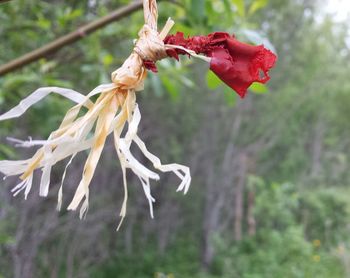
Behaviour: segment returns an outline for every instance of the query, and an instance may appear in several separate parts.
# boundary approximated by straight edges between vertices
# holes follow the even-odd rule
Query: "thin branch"
[[[53,53],[65,46],[73,43],[83,38],[87,35],[115,21],[117,21],[125,17],[142,8],[142,0],[138,0],[126,6],[122,7],[107,15],[83,26],[74,31],[55,40],[50,43],[39,48],[24,55],[5,64],[0,67],[0,76],[2,76],[17,69],[21,68],[28,64],[38,60],[41,58],[45,57],[49,54]]]

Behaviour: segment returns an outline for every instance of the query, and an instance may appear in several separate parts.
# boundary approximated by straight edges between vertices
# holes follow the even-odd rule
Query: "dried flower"
[[[250,85],[254,82],[266,83],[270,78],[268,74],[269,70],[273,67],[277,59],[276,55],[262,45],[255,46],[240,42],[235,37],[223,32],[218,32],[212,33],[207,36],[198,36],[190,37],[185,39],[183,33],[179,32],[174,35],[167,36],[164,42],[168,48],[167,51],[168,56],[178,59],[178,54],[191,54],[183,49],[192,50],[197,54],[201,53],[210,58],[210,69],[224,82],[235,91],[243,98]]]
[[[80,205],[80,218],[87,214],[89,202],[89,187],[108,135],[113,134],[115,150],[121,164],[125,194],[121,212],[121,223],[125,216],[128,193],[126,170],[130,169],[139,179],[149,204],[150,213],[153,218],[153,205],[154,199],[151,194],[150,181],[159,179],[158,174],[142,165],[132,154],[130,148],[132,143],[139,147],[144,156],[152,163],[154,168],[162,172],[173,172],[181,181],[177,191],[188,192],[191,180],[189,167],[174,163],[163,165],[158,157],[149,152],[137,133],[141,115],[136,100],[136,92],[142,90],[147,73],[147,69],[157,72],[155,62],[169,56],[178,59],[178,54],[186,54],[203,59],[210,63],[210,68],[227,84],[243,97],[250,84],[256,81],[264,83],[269,79],[268,72],[275,62],[276,56],[262,46],[251,46],[240,42],[226,33],[213,33],[207,36],[198,36],[185,39],[182,33],[166,37],[174,23],[170,18],[161,32],[157,32],[157,9],[156,0],[144,0],[144,8],[145,24],[140,30],[139,37],[131,54],[120,68],[112,73],[112,83],[100,85],[86,96],[70,89],[53,87],[40,88],[21,101],[19,105],[0,116],[0,121],[16,118],[21,116],[32,106],[51,93],[57,93],[77,103],[67,113],[58,129],[52,132],[47,140],[34,140],[24,141],[11,139],[24,147],[41,146],[31,158],[18,161],[0,161],[0,171],[6,176],[20,175],[21,182],[11,190],[16,195],[23,190],[26,199],[31,189],[33,178],[33,174],[36,169],[41,169],[40,196],[47,196],[50,184],[51,169],[58,162],[66,158],[70,158],[63,174],[58,196],[58,209],[61,208],[63,191],[62,187],[67,168],[78,152],[89,150],[89,155],[86,161],[81,180],[67,209],[76,210]],[[96,95],[100,95],[94,103],[91,98]],[[80,115],[80,111],[85,109],[85,114]],[[264,76],[260,77],[260,71],[264,72]],[[122,135],[125,128],[127,133]]]

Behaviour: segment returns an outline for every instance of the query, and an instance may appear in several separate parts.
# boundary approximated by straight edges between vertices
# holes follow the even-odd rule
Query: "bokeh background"
[[[184,58],[180,63],[168,60],[159,62],[159,74],[149,74],[145,90],[138,95],[142,117],[140,134],[151,150],[165,162],[176,162],[190,166],[193,179],[189,193],[185,196],[175,192],[178,181],[173,175],[162,175],[161,181],[151,184],[156,201],[154,219],[150,219],[147,201],[135,176],[128,174],[130,189],[127,217],[120,231],[116,232],[123,195],[121,169],[112,144],[107,144],[90,188],[90,207],[86,220],[80,221],[76,212],[56,211],[57,192],[65,163],[58,164],[53,173],[50,193],[47,198],[39,198],[37,182],[26,202],[22,195],[13,198],[10,191],[17,181],[16,177],[1,181],[0,194],[0,277],[156,277],[160,278],[269,277],[350,277],[350,66],[349,1],[305,0],[165,0],[159,3],[160,27],[170,15],[177,23],[174,29],[190,35],[221,31],[233,32],[240,40],[256,44],[262,43],[277,52],[279,59],[268,86],[253,85],[247,97],[243,100],[209,73],[206,62]],[[39,86],[64,86],[86,93],[101,83],[110,83],[109,74],[120,65],[132,50],[132,42],[143,23],[142,10],[112,24],[75,43],[30,65],[0,77],[0,112],[5,112]],[[119,0],[14,0],[0,4],[0,64],[7,62],[116,9],[131,2]],[[0,126],[0,159],[17,159],[29,157],[35,150],[16,148],[6,140],[7,135],[18,138],[46,138],[58,125],[65,112],[72,104],[57,96],[50,96],[17,120],[2,122]],[[81,153],[69,168],[64,186],[64,205],[69,202],[80,179],[86,153]]]

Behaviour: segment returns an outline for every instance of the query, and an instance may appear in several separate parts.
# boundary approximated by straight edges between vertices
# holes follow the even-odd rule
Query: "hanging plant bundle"
[[[156,170],[163,172],[173,172],[181,181],[176,191],[188,192],[191,180],[190,171],[188,167],[178,164],[162,164],[159,158],[150,152],[138,134],[138,128],[141,118],[140,111],[136,102],[136,94],[143,89],[148,69],[157,72],[156,62],[167,57],[178,59],[178,55],[184,54],[204,60],[210,64],[210,68],[220,79],[237,92],[243,98],[249,86],[254,82],[266,83],[269,79],[268,72],[273,66],[276,60],[276,56],[262,46],[252,46],[240,42],[228,34],[219,32],[204,36],[197,36],[190,38],[184,38],[183,34],[167,35],[174,24],[170,18],[161,32],[157,32],[157,5],[155,0],[143,0],[145,23],[139,33],[139,37],[131,54],[120,68],[113,72],[111,77],[112,83],[98,86],[86,96],[70,89],[54,87],[46,87],[40,88],[21,101],[19,105],[0,116],[0,121],[20,117],[30,107],[52,93],[56,93],[71,100],[76,103],[67,113],[58,129],[52,132],[47,140],[33,140],[25,141],[15,140],[19,145],[24,147],[41,146],[31,158],[18,161],[0,161],[0,171],[6,176],[20,175],[21,182],[11,190],[15,196],[23,191],[26,199],[31,189],[33,178],[33,174],[36,169],[41,169],[40,196],[47,196],[50,184],[50,176],[52,167],[59,161],[70,158],[63,173],[61,185],[58,194],[58,210],[62,206],[63,184],[67,168],[78,153],[85,150],[90,150],[83,170],[82,177],[68,210],[76,210],[80,205],[80,218],[84,217],[88,209],[89,201],[89,187],[102,152],[107,137],[113,133],[115,150],[120,162],[123,176],[124,194],[124,199],[120,213],[121,219],[119,227],[126,214],[128,191],[126,175],[126,170],[130,169],[139,179],[149,204],[151,218],[153,215],[153,204],[155,200],[151,194],[150,181],[159,179],[159,175],[154,171],[147,168],[134,157],[130,150],[131,143],[136,144],[147,159],[151,162]],[[94,103],[91,99],[95,95],[99,95]],[[85,114],[80,117],[80,110],[84,110]],[[124,128],[127,132],[122,136]]]

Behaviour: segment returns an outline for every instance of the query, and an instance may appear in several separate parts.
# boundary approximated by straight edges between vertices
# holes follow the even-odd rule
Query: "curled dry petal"
[[[273,67],[277,59],[276,55],[262,45],[255,46],[240,42],[235,37],[223,32],[218,32],[212,33],[207,36],[197,36],[186,38],[185,39],[183,33],[179,32],[174,35],[168,35],[164,41],[166,45],[180,46],[187,49],[194,51],[198,54],[201,53],[211,58],[210,65],[210,69],[224,82],[238,93],[242,97],[244,97],[249,86],[254,82],[266,83],[270,78],[268,74],[269,70]],[[178,60],[178,55],[183,54],[187,54],[183,49],[172,48],[168,48],[167,52],[168,56]]]

